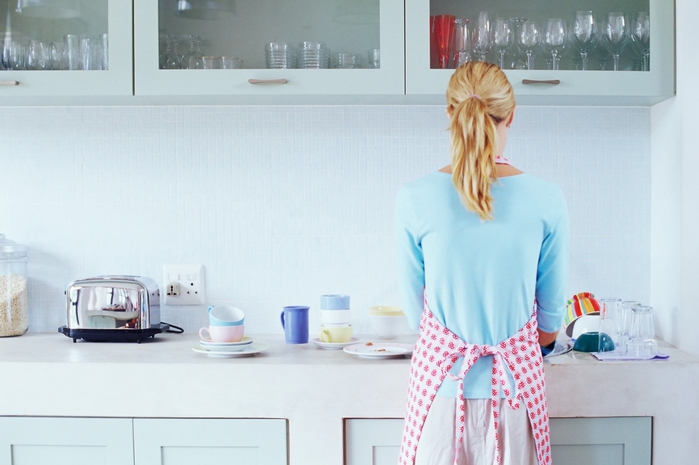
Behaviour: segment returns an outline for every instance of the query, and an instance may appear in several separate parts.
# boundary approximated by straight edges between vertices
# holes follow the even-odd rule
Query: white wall
[[[348,293],[351,297],[357,331],[367,332],[368,306],[397,303],[392,240],[393,197],[401,184],[443,166],[448,159],[445,112],[440,106],[297,107],[154,107],[0,108],[0,231],[30,248],[30,331],[54,331],[65,322],[64,291],[70,280],[104,274],[132,274],[149,276],[161,283],[163,263],[203,263],[206,268],[208,304],[231,303],[246,310],[249,333],[279,332],[278,313],[283,305],[307,304],[317,311],[321,293]],[[573,242],[572,269],[568,295],[582,291],[648,302],[651,279],[650,270],[650,110],[646,108],[561,108],[519,107],[507,152],[517,166],[561,185],[569,202]],[[164,307],[163,320],[197,330],[205,317],[204,306],[192,308]]]
[[[651,302],[658,310],[658,332],[666,339],[684,350],[699,357],[699,340],[696,336],[696,330],[699,326],[699,313],[696,309],[696,298],[694,294],[699,280],[699,209],[697,203],[699,188],[695,178],[699,168],[699,158],[696,151],[699,146],[699,127],[695,110],[699,107],[699,90],[696,85],[696,78],[699,74],[694,24],[692,19],[699,15],[699,2],[692,0],[676,0],[677,88],[677,97],[652,108],[652,190],[653,194],[652,209]]]

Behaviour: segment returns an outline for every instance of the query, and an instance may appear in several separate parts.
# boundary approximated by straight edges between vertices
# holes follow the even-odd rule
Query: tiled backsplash
[[[116,107],[0,108],[0,233],[29,246],[30,331],[54,331],[66,321],[64,291],[70,280],[104,274],[149,275],[162,284],[163,263],[200,263],[205,266],[207,303],[236,305],[246,312],[246,328],[251,333],[281,332],[278,313],[283,305],[311,305],[312,327],[317,326],[320,294],[349,293],[357,332],[368,332],[368,306],[398,304],[393,256],[392,221],[394,196],[400,185],[449,163],[445,109],[439,106],[315,106],[247,107]],[[572,233],[572,267],[568,294],[590,290],[597,295],[648,301],[650,281],[650,116],[647,108],[518,107],[506,154],[517,167],[561,185],[568,199]],[[196,331],[204,321],[206,306],[162,308],[164,320]]]

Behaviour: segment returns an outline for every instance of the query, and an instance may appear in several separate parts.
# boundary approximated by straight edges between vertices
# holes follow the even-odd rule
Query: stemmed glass
[[[592,11],[578,11],[575,16],[571,38],[573,42],[580,51],[581,61],[581,70],[588,70],[588,53],[596,44],[599,38],[597,25]]]
[[[438,62],[439,68],[444,69],[448,68],[451,56],[450,50],[452,45],[456,17],[452,15],[438,15],[434,17],[434,34],[437,50]]]
[[[642,57],[642,71],[649,71],[650,44],[650,19],[647,12],[639,12],[636,15],[632,25],[631,40],[634,47]]]
[[[536,22],[532,20],[528,20],[523,22],[521,31],[519,37],[518,36],[519,43],[524,50],[527,57],[527,69],[531,70],[535,69],[534,60],[534,50],[541,44],[541,35],[540,30]]]
[[[621,53],[625,47],[629,38],[628,23],[624,14],[620,12],[610,12],[604,24],[604,30],[602,35],[604,43],[611,53],[613,61],[613,67],[614,71],[619,71],[619,61]]]
[[[452,49],[453,58],[452,59],[452,67],[456,68],[462,64],[471,61],[471,56],[470,52],[471,48],[468,28],[470,21],[469,19],[456,19],[455,22],[454,39]]]
[[[176,51],[177,41],[176,37],[172,35],[168,35],[166,39],[166,47],[165,58],[163,66],[163,69],[180,69],[181,61],[180,57]]]
[[[182,61],[183,63],[183,68],[188,69],[203,69],[203,64],[202,53],[200,50],[200,45],[202,41],[201,37],[197,35],[191,35],[188,37],[190,46]]]
[[[471,41],[473,49],[477,56],[479,61],[484,62],[486,61],[486,57],[492,46],[490,34],[491,26],[489,16],[487,12],[480,12],[476,21],[474,22],[471,33]]]
[[[491,32],[491,42],[498,52],[499,58],[498,64],[501,69],[505,69],[505,56],[507,52],[512,46],[514,42],[514,32],[509,20],[498,17],[493,21]]]
[[[557,18],[551,18],[546,21],[544,29],[543,45],[544,49],[552,54],[552,70],[559,70],[560,58],[561,52],[565,49],[568,35],[566,23],[563,19]]]

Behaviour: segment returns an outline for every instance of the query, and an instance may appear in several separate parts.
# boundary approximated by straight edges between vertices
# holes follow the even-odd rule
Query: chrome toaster
[[[140,342],[169,329],[169,325],[160,322],[160,292],[157,284],[152,278],[136,276],[106,275],[71,282],[66,291],[67,325],[60,327],[58,331],[75,340],[80,339],[92,341],[131,341]]]

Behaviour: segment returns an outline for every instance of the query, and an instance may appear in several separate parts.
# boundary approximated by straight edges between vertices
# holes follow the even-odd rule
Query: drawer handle
[[[247,81],[251,84],[284,84],[289,83],[287,79],[282,78],[280,79],[250,79]]]
[[[538,80],[523,79],[521,84],[527,85],[538,84],[559,85],[561,81],[557,79],[553,80]]]
[[[11,80],[7,80],[9,81],[0,81],[0,85],[10,86],[14,86],[19,85],[19,81]]]

